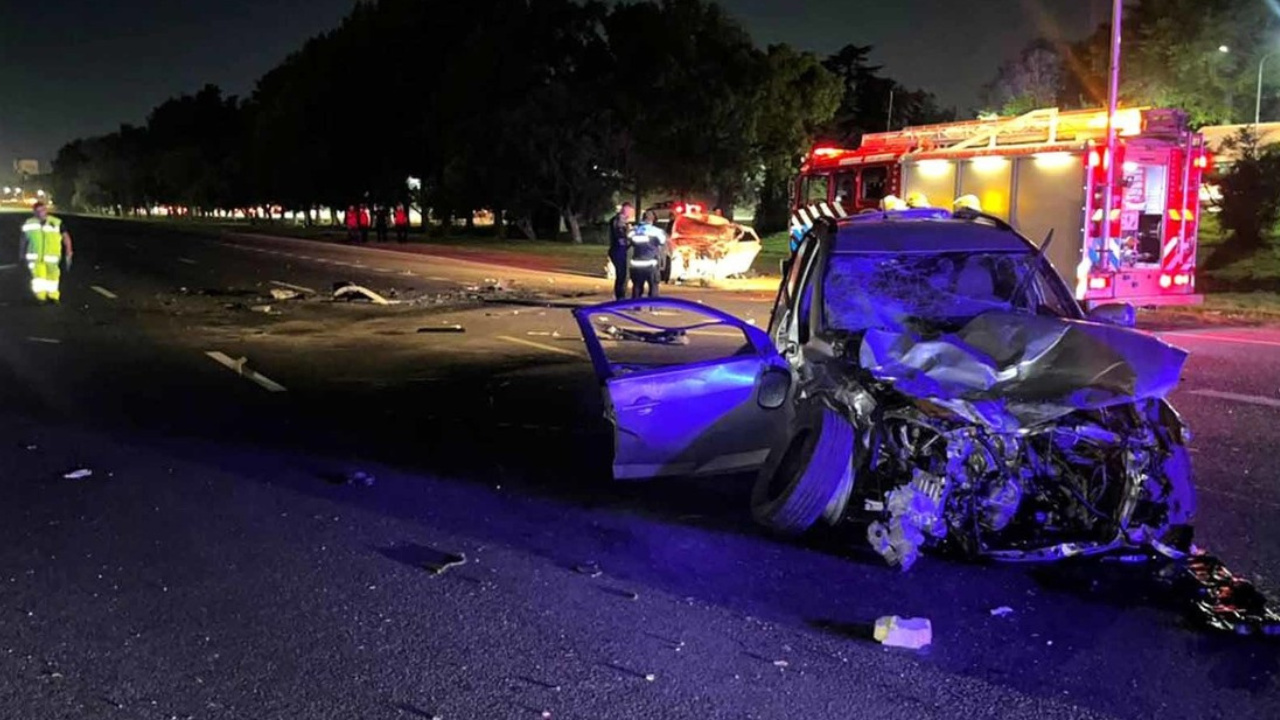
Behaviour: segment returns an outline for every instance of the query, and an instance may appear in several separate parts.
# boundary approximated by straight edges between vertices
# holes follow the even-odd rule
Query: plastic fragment
[[[575,566],[575,572],[592,577],[598,577],[602,575],[602,571],[597,563],[593,561],[589,561]]]
[[[1001,606],[990,610],[990,615],[997,617],[1003,617],[1014,614],[1014,610],[1010,607],[1006,606]]]
[[[931,622],[926,618],[904,618],[897,616],[885,616],[877,619],[874,630],[874,636],[875,640],[885,646],[912,649],[921,649],[930,645],[932,640],[932,633]]]
[[[93,470],[82,468],[67,473],[63,475],[64,479],[74,480],[84,479],[93,476]]]
[[[422,327],[417,330],[417,333],[421,334],[444,333],[465,333],[466,331],[464,326],[457,324],[434,326]]]

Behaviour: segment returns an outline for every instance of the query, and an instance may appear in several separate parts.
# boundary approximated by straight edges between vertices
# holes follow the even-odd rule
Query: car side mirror
[[[771,367],[766,370],[760,379],[757,400],[760,407],[771,410],[781,407],[785,402],[790,392],[792,376],[790,372],[781,368]]]
[[[1127,303],[1108,303],[1093,308],[1088,314],[1089,319],[1096,322],[1130,328],[1136,327],[1136,312],[1135,307]]]

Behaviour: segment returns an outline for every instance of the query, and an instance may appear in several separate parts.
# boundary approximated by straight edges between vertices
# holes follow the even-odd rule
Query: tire
[[[772,530],[789,535],[800,534],[812,527],[842,495],[846,501],[852,485],[851,463],[854,450],[854,431],[847,419],[819,402],[800,409],[790,440],[772,450],[756,481],[752,496],[752,512],[756,521]]]

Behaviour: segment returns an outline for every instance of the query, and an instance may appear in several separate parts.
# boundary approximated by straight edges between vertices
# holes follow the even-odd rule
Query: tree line
[[[163,102],[139,125],[66,144],[55,159],[55,197],[78,208],[130,214],[156,206],[181,206],[196,214],[264,206],[287,208],[315,221],[319,207],[344,208],[355,202],[419,202],[445,225],[480,208],[492,210],[502,227],[529,237],[551,234],[562,224],[581,242],[581,224],[598,218],[617,199],[657,191],[709,199],[723,207],[756,204],[758,224],[779,227],[787,215],[787,182],[815,138],[854,142],[861,132],[886,128],[892,101],[894,126],[951,119],[929,93],[900,86],[869,61],[870,47],[848,46],[828,59],[781,44],[762,48],[720,6],[707,0],[651,0],[610,4],[588,0],[380,0],[358,3],[338,28],[314,38],[263,77],[247,98],[228,97],[214,85]],[[408,177],[421,178],[421,191],[407,188]]]
[[[1262,64],[1264,88],[1262,117],[1280,120],[1280,102],[1271,90],[1280,76],[1280,56],[1265,66],[1262,60],[1277,49],[1280,4],[1272,0],[1137,0],[1128,5],[1122,27],[1121,101],[1130,106],[1176,107],[1186,110],[1195,126],[1253,122],[1259,69]],[[1043,38],[1032,39],[1019,55],[1000,66],[981,97],[985,111],[1013,116],[1041,107],[1104,107],[1108,98],[1111,28],[1109,21],[1078,42],[1056,42]]]

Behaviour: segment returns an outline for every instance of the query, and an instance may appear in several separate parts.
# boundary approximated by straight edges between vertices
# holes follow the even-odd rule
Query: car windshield
[[[1070,317],[1079,315],[1057,276],[1050,276],[1046,263],[1036,254],[1020,252],[953,252],[945,253],[841,253],[831,256],[824,281],[825,326],[838,330],[892,329],[923,325],[942,330],[956,329],[975,317],[989,311],[1010,311]]]

